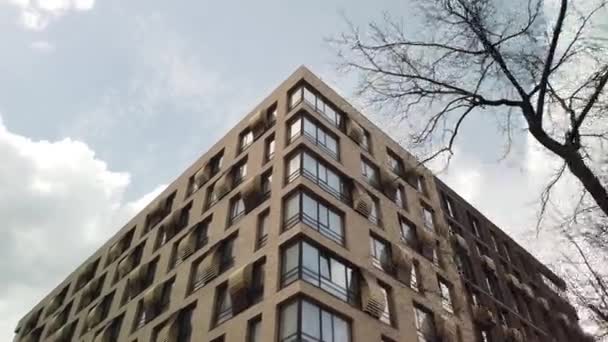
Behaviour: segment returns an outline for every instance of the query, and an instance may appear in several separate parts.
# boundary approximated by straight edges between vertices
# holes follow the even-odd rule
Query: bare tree
[[[608,141],[608,97],[604,91],[608,82],[608,51],[603,40],[589,38],[587,34],[595,15],[606,7],[606,1],[596,1],[593,7],[583,11],[575,6],[573,1],[559,0],[554,19],[545,13],[542,0],[526,0],[514,10],[508,10],[506,2],[487,0],[430,0],[420,7],[428,32],[415,32],[418,38],[410,36],[402,23],[387,16],[382,23],[371,23],[364,32],[351,24],[348,32],[333,40],[344,67],[358,72],[361,80],[359,91],[374,104],[392,108],[395,117],[417,123],[410,137],[410,149],[426,149],[421,159],[423,163],[442,155],[451,156],[462,124],[476,114],[494,116],[505,133],[507,152],[512,141],[514,128],[523,125],[529,134],[560,161],[562,165],[542,195],[542,214],[554,186],[567,170],[579,180],[584,190],[584,196],[590,196],[604,215],[608,216],[608,191],[606,182],[602,182],[597,174],[596,165],[602,158],[603,145]]]
[[[519,6],[510,2],[486,0],[431,0],[422,2],[418,14],[423,14],[425,31],[415,30],[413,36],[409,34],[408,24],[416,14],[409,14],[407,22],[397,20],[387,15],[381,23],[371,23],[363,30],[349,23],[349,31],[330,41],[336,46],[343,67],[348,71],[355,71],[360,77],[359,93],[379,108],[389,108],[391,117],[409,122],[411,129],[407,147],[418,152],[422,163],[445,155],[449,164],[462,124],[478,115],[494,118],[505,139],[505,149],[508,153],[520,127],[555,157],[561,163],[541,193],[540,218],[542,219],[554,188],[565,175],[572,175],[579,182],[581,191],[575,201],[574,210],[563,218],[561,229],[574,246],[574,253],[565,258],[566,269],[577,271],[563,273],[570,284],[572,294],[601,330],[600,336],[608,335],[608,271],[601,272],[603,265],[592,262],[596,258],[605,261],[608,257],[608,161],[605,145],[608,141],[608,98],[606,88],[608,81],[608,40],[594,29],[594,19],[607,5],[607,0],[593,0],[577,3],[586,8],[578,7],[573,0],[555,0],[555,9],[541,0],[519,0]]]

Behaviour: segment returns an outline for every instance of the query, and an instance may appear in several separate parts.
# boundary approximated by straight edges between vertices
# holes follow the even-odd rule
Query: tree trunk
[[[608,193],[598,178],[584,162],[578,153],[576,152],[570,154],[570,156],[564,158],[565,161],[569,169],[581,182],[585,188],[593,198],[599,207],[608,218]]]

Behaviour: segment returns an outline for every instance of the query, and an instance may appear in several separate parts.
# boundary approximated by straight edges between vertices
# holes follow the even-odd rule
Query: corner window
[[[294,244],[282,250],[281,269],[281,285],[285,287],[297,280],[302,280],[312,285],[320,288],[340,299],[351,304],[356,305],[358,299],[359,287],[358,278],[354,269],[348,265],[336,258],[330,253],[322,249],[320,249],[304,241]]]
[[[291,109],[303,101],[321,115],[325,119],[329,121],[333,125],[339,128],[343,128],[343,119],[342,114],[335,110],[333,106],[322,98],[318,96],[309,89],[308,86],[300,86],[291,92],[290,97],[290,109]]]
[[[349,322],[337,315],[320,307],[305,299],[299,299],[281,307],[279,318],[279,342],[309,341],[340,342],[351,342],[351,331]]]
[[[308,140],[319,147],[324,152],[332,158],[338,160],[339,153],[338,150],[338,139],[333,134],[329,132],[316,122],[310,119],[306,115],[302,115],[289,124],[289,143],[293,142],[297,137],[303,136]]]
[[[290,157],[288,162],[287,181],[291,182],[301,176],[305,177],[335,197],[343,201],[347,201],[347,188],[344,181],[342,180],[342,176],[336,172],[320,159],[306,151],[301,151]]]
[[[288,229],[298,222],[302,222],[308,226],[320,232],[321,234],[337,243],[342,244],[344,243],[343,219],[342,215],[322,202],[301,191],[298,191],[290,196],[284,203],[284,229]]]

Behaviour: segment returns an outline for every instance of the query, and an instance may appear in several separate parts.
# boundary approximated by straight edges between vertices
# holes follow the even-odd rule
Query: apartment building
[[[576,312],[563,296],[564,282],[421,165],[407,152],[308,70],[302,66],[239,123],[35,307],[17,324],[15,341],[264,342],[326,341],[341,342],[591,341],[579,328]]]

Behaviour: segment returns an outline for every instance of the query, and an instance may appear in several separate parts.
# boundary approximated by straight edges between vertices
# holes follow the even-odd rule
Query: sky
[[[304,64],[345,97],[352,100],[370,119],[399,139],[406,128],[393,124],[384,116],[377,114],[354,97],[356,77],[337,71],[335,54],[325,41],[346,29],[344,16],[358,26],[381,18],[384,12],[404,16],[409,22],[420,22],[413,4],[402,0],[355,1],[351,0],[267,1],[204,1],[110,0],[0,0],[0,217],[4,218],[0,229],[0,341],[11,341],[17,321],[119,228],[299,66]],[[548,236],[533,233],[539,191],[547,178],[549,157],[524,135],[511,157],[498,163],[501,145],[490,119],[481,117],[465,126],[451,168],[440,177],[532,252],[549,263],[555,255],[549,249]]]

